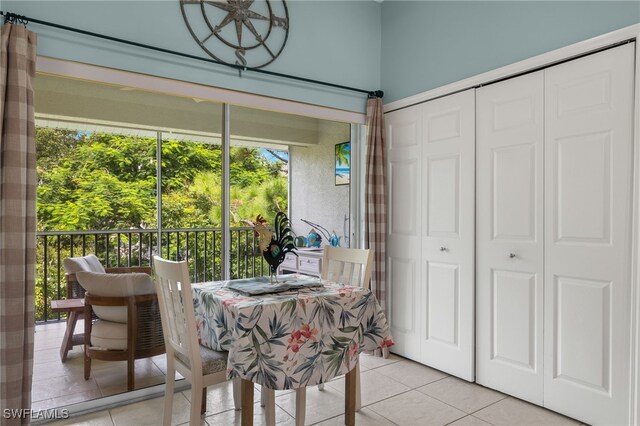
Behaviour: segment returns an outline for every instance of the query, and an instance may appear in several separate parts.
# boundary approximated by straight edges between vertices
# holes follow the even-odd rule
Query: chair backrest
[[[66,272],[67,288],[67,298],[74,299],[83,298],[85,294],[85,290],[78,282],[75,274],[82,271],[89,272],[105,273],[105,269],[96,256],[92,254],[86,255],[87,256],[65,258],[63,261],[63,266]]]
[[[373,261],[373,250],[367,249],[356,249],[325,246],[323,256],[321,278],[331,281],[347,285],[369,288]]]
[[[156,292],[154,284],[150,276],[145,273],[130,273],[112,274],[84,271],[80,271],[75,274],[77,281],[83,289],[91,295],[96,296],[112,298],[127,298],[142,295],[155,294]],[[114,322],[127,323],[127,306],[104,306],[96,305],[92,309],[98,318]]]
[[[156,290],[160,307],[162,323],[168,355],[171,356],[175,353],[179,353],[190,360],[191,366],[186,366],[195,371],[202,371],[202,360],[200,356],[192,291],[187,263],[186,261],[178,262],[166,260],[154,255],[153,267],[155,274],[155,280]]]
[[[103,266],[95,255],[91,254],[81,257],[75,257],[65,258],[63,261],[63,266],[67,274],[76,273],[82,271],[92,272],[105,273],[105,270]]]

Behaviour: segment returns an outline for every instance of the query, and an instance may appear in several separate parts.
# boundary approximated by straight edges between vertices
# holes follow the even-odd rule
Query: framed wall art
[[[350,141],[341,143],[335,145],[335,185],[350,185]]]

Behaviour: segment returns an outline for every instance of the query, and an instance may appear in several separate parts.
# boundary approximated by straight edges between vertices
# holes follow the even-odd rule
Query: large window
[[[116,363],[94,366],[87,382],[82,375],[82,346],[75,346],[63,365],[59,357],[65,314],[51,312],[51,300],[67,298],[62,259],[94,253],[105,266],[149,266],[154,253],[175,260],[187,260],[194,283],[267,274],[268,266],[257,249],[257,241],[250,223],[260,214],[271,223],[277,211],[288,213],[298,233],[306,234],[308,226],[299,219],[311,219],[343,232],[344,219],[349,213],[349,186],[334,186],[334,144],[349,140],[349,125],[293,115],[236,106],[227,109],[229,128],[228,161],[225,165],[224,108],[221,103],[40,74],[36,80],[36,100],[38,195],[36,310],[37,321],[34,388],[48,391],[34,393],[34,409],[52,408],[126,391],[126,368]],[[144,364],[136,370],[149,377],[136,378],[136,388],[163,383],[163,356],[137,361]],[[222,194],[228,193],[228,205]],[[228,182],[223,176],[228,168]],[[81,321],[76,332],[82,332]]]
[[[177,139],[165,139],[165,133],[159,132],[155,138],[112,133],[37,127],[38,175],[38,254],[37,319],[45,321],[57,317],[46,311],[50,305],[46,301],[65,297],[65,287],[61,283],[60,259],[94,252],[105,266],[134,266],[149,265],[152,255],[158,253],[167,258],[188,261],[194,283],[222,279],[222,152],[220,144]],[[261,258],[255,251],[255,237],[249,224],[259,214],[271,221],[278,211],[288,212],[288,152],[282,149],[235,146],[230,149],[230,194],[229,213],[231,258],[229,276],[233,278],[261,275],[267,272]],[[156,149],[159,143],[162,149],[158,157]],[[162,189],[158,197],[158,180]]]

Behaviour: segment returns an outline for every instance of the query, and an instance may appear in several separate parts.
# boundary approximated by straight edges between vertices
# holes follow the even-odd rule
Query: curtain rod
[[[326,82],[282,73],[264,70],[262,69],[226,63],[217,60],[175,51],[163,48],[132,41],[76,28],[62,25],[0,10],[0,16],[4,16],[5,22],[22,24],[26,27],[28,23],[34,23],[107,40],[164,53],[214,64],[224,66],[238,70],[239,72],[248,71],[310,83],[320,85],[367,94],[369,98],[382,98],[384,93],[380,90],[371,91],[363,89]]]

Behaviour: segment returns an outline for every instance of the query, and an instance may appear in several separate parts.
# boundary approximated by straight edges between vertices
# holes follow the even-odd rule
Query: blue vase
[[[314,247],[319,248],[321,244],[322,240],[321,236],[314,230],[311,230],[307,237],[307,247]]]
[[[329,242],[332,247],[340,247],[340,237],[335,234],[335,233],[336,232],[332,233],[330,237]]]

